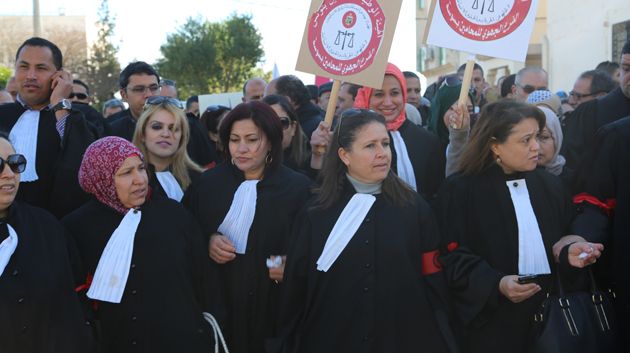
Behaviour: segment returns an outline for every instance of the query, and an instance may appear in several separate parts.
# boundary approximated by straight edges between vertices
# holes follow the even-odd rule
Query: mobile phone
[[[520,275],[517,280],[518,283],[521,284],[525,284],[535,282],[539,275],[533,274],[531,275]]]

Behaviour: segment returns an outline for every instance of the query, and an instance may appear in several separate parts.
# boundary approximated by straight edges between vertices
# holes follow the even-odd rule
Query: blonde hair
[[[161,110],[169,111],[175,118],[175,125],[181,127],[181,137],[179,144],[175,153],[171,159],[170,165],[172,174],[185,191],[191,182],[189,174],[189,169],[200,172],[204,170],[190,158],[187,152],[187,147],[190,137],[190,128],[184,111],[167,102],[154,105],[146,105],[145,109],[138,119],[133,137],[133,143],[140,149],[148,163],[151,163],[151,157],[143,141],[145,136],[144,132],[151,117],[157,112]]]

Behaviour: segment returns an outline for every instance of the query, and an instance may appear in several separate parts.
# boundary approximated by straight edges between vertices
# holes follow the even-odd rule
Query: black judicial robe
[[[144,352],[149,353],[195,352],[204,353],[209,352],[213,341],[210,325],[202,318],[202,311],[209,311],[213,298],[208,274],[205,253],[206,245],[202,243],[197,224],[181,205],[167,198],[153,197],[141,207],[142,218],[135,236],[131,268],[121,303],[117,304],[99,301],[96,313],[99,320],[102,334],[99,341],[102,353]],[[96,270],[100,257],[111,235],[121,222],[123,215],[94,200],[65,217],[62,221],[76,241],[86,275],[93,275]]]
[[[99,137],[104,136],[105,120],[102,114],[95,109],[91,106],[85,103],[73,102],[72,104],[73,108],[83,113],[84,116],[88,123],[91,124],[95,131],[95,135]]]
[[[53,216],[44,210],[16,201],[9,209],[9,216],[3,220],[0,242],[9,234],[5,222],[14,228],[18,236],[18,245],[0,278],[0,353],[81,353],[94,351],[91,322],[87,321],[75,290],[75,280],[73,276],[73,260],[79,259],[75,248],[68,241],[65,230]]]
[[[417,193],[413,204],[398,207],[380,195],[375,195],[376,200],[358,230],[340,255],[327,272],[318,271],[316,264],[323,250],[328,237],[341,213],[356,191],[346,180],[344,190],[338,202],[328,209],[306,208],[302,214],[289,252],[283,291],[283,308],[281,318],[283,341],[279,350],[274,341],[272,351],[303,353],[318,352],[447,352],[447,346],[435,314],[439,301],[435,297],[446,292],[446,286],[442,271],[424,275],[423,271],[434,272],[423,265],[423,254],[437,249],[439,240],[438,228],[432,212],[426,202]]]
[[[429,132],[406,119],[402,125],[398,130],[405,143],[409,157],[414,171],[418,192],[421,195],[427,200],[432,200],[437,193],[445,175],[445,167],[446,159],[445,154],[437,137]],[[391,137],[392,162],[391,167],[395,173],[397,170],[397,159],[395,147],[395,141]]]
[[[582,104],[568,116],[565,123],[564,132],[564,137],[560,153],[566,158],[566,163],[563,169],[563,177],[572,183],[572,191],[577,192],[582,191],[584,178],[593,160],[593,149],[596,133],[599,128],[609,123],[630,115],[630,99],[624,95],[620,86],[606,95]]]
[[[245,255],[237,254],[235,259],[225,264],[220,265],[208,260],[218,269],[226,307],[227,320],[224,326],[224,333],[232,353],[253,353],[264,352],[264,340],[273,335],[276,317],[279,305],[279,290],[281,286],[270,279],[266,261],[271,255],[283,255],[287,253],[287,244],[294,221],[299,210],[306,201],[311,182],[307,177],[280,165],[277,170],[268,173],[257,185],[257,201],[255,215],[249,234]],[[244,180],[243,173],[231,164],[225,163],[203,173],[198,181],[189,187],[184,198],[184,203],[200,224],[207,243],[210,235],[216,232],[226,215],[231,205],[235,191]]]
[[[616,306],[617,322],[625,326],[620,327],[619,332],[630,332],[630,275],[628,271],[630,267],[630,236],[630,116],[605,126],[598,133],[595,161],[587,177],[584,191],[597,198],[603,203],[609,200],[616,200],[616,206],[610,216],[601,208],[585,203],[578,208],[579,212],[573,224],[572,231],[590,241],[605,243],[605,249],[596,267],[604,266],[599,274],[605,275],[607,281],[606,286],[612,286],[616,293],[617,298],[614,302]],[[626,349],[630,349],[630,338],[625,334]]]
[[[57,119],[51,109],[45,109],[40,112],[39,128],[38,132],[36,169],[39,179],[34,182],[21,182],[16,199],[47,210],[60,218],[77,208],[89,199],[88,195],[80,188],[77,177],[84,151],[90,144],[96,140],[93,130],[79,111],[73,110],[67,118],[63,140],[61,139],[56,128]],[[26,109],[18,103],[0,105],[0,131],[4,131],[8,134]]]
[[[534,312],[538,309],[549,287],[547,281],[541,282],[542,290],[523,302],[515,304],[499,293],[499,281],[504,275],[518,275],[519,243],[518,228],[515,211],[506,181],[525,178],[533,209],[541,232],[551,270],[555,268],[552,252],[552,245],[568,232],[572,216],[572,209],[559,178],[539,169],[529,172],[506,176],[497,165],[478,175],[470,176],[455,174],[446,181],[437,198],[435,207],[443,239],[444,253],[441,257],[456,312],[465,328],[462,346],[465,352],[523,352],[527,344],[527,335]],[[455,243],[460,246],[453,251]]]
[[[155,168],[152,164],[148,164],[147,173],[149,181],[149,185],[152,191],[152,196],[164,197],[169,198],[166,192],[160,183],[156,175]],[[202,174],[193,170],[189,170],[188,172],[191,179],[191,183],[195,182],[199,177]]]

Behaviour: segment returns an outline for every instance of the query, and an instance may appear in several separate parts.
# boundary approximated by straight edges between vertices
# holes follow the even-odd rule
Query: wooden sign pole
[[[329,127],[332,127],[332,124],[338,98],[338,93],[342,82],[338,80],[334,80],[333,83],[327,107],[324,121],[328,124]]]
[[[467,99],[471,83],[474,66],[475,63],[474,56],[471,56],[468,60],[465,67],[464,76],[462,80],[462,86],[460,92],[458,103],[459,107],[466,107]]]

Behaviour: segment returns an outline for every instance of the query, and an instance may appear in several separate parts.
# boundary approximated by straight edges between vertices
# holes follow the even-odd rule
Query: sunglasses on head
[[[20,173],[24,172],[26,165],[26,159],[23,155],[19,154],[13,154],[8,156],[6,160],[0,157],[0,173],[4,171],[5,164],[9,166],[13,173]]]
[[[221,111],[227,111],[231,110],[230,108],[222,105],[211,105],[207,107],[205,111],[207,112],[214,113]]]
[[[152,96],[148,97],[145,103],[144,108],[145,109],[150,105],[171,105],[179,109],[184,109],[182,102],[174,98],[163,96]]]
[[[83,93],[76,93],[72,92],[69,96],[70,99],[72,99],[76,97],[77,99],[81,99],[82,100],[87,98],[89,96]]]

